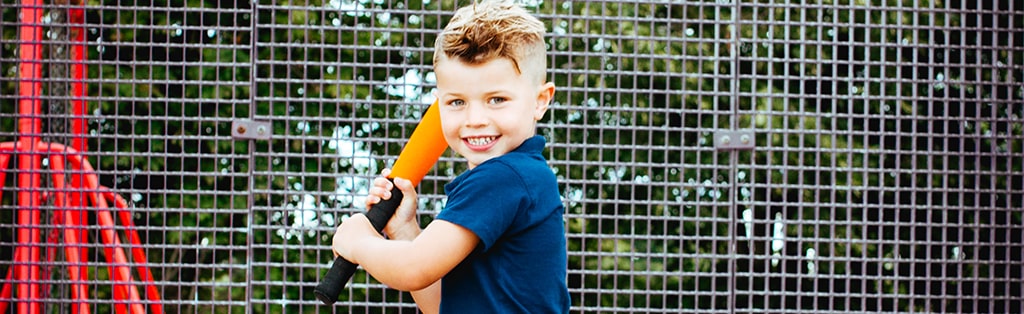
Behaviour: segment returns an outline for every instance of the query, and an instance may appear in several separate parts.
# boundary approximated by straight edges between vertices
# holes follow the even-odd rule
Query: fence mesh
[[[549,79],[558,86],[555,101],[538,129],[550,142],[546,153],[564,196],[572,312],[829,313],[870,312],[1021,312],[1024,307],[1024,105],[1024,8],[1012,1],[719,1],[519,1],[548,25]],[[311,293],[333,258],[328,243],[342,216],[361,211],[369,180],[392,163],[433,96],[432,45],[455,8],[470,1],[297,0],[221,1],[191,0],[5,1],[0,9],[0,185],[0,270],[4,276],[0,312],[69,312],[84,306],[95,312],[240,313],[415,312],[412,298],[358,271],[335,306],[322,306]],[[444,206],[443,184],[466,168],[461,158],[448,152],[419,186],[424,223]]]

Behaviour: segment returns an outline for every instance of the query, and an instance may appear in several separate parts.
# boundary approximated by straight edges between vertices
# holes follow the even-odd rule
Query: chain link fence
[[[718,1],[519,1],[548,25],[550,79],[558,86],[555,102],[538,130],[550,141],[546,154],[565,195],[572,313],[678,313],[1023,312],[1024,291],[1024,8],[1014,1]],[[432,42],[461,1],[310,0],[240,1],[185,0],[57,1],[5,1],[0,10],[0,184],[0,270],[6,275],[0,295],[0,312],[108,312],[225,313],[416,312],[412,298],[358,272],[335,306],[322,306],[311,293],[333,258],[329,246],[333,228],[344,215],[359,212],[370,179],[393,161],[433,96]],[[424,223],[444,206],[443,184],[466,168],[460,158],[448,152],[419,186]]]

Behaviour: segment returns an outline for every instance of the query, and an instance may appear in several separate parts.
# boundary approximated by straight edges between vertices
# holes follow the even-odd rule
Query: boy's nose
[[[481,105],[474,104],[470,104],[466,109],[466,118],[465,122],[466,126],[471,126],[475,127],[479,126],[486,125],[488,120],[485,107],[483,109]]]

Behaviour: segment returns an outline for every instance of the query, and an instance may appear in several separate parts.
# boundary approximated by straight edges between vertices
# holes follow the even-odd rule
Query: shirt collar
[[[546,144],[546,141],[544,137],[540,135],[535,135],[530,138],[526,139],[520,146],[516,148],[513,152],[525,153],[530,154],[541,154]]]

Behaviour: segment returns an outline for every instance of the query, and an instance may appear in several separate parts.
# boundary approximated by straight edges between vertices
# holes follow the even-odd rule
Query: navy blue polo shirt
[[[570,303],[566,280],[567,266],[566,240],[563,219],[564,211],[556,179],[542,154],[546,142],[542,136],[533,136],[512,152],[488,160],[459,176],[444,187],[448,198],[446,207],[435,217],[470,229],[481,241],[473,252],[442,279],[440,313],[567,313]]]

